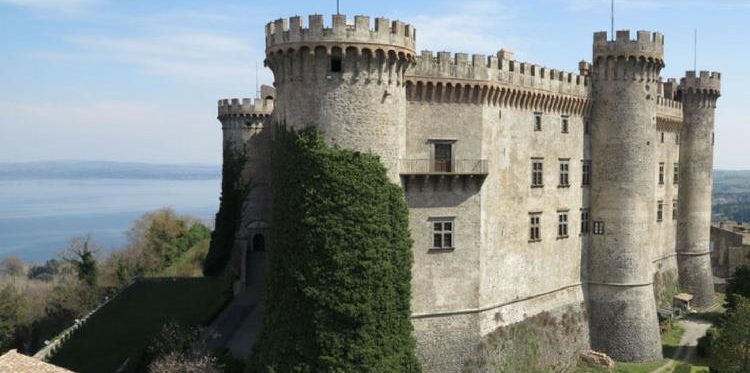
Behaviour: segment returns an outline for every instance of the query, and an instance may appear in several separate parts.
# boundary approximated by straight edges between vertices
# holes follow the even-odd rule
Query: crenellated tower
[[[329,144],[360,151],[370,151],[379,156],[388,170],[389,176],[394,182],[398,181],[398,161],[405,149],[406,97],[405,70],[414,63],[415,31],[409,24],[376,17],[374,29],[370,25],[370,17],[356,16],[353,24],[348,24],[345,15],[333,15],[331,27],[325,27],[322,15],[312,15],[306,28],[301,17],[277,20],[266,25],[266,65],[273,71],[278,98],[272,121],[297,129],[314,126],[320,129]]]
[[[603,351],[619,361],[647,361],[660,359],[662,355],[652,280],[651,257],[653,242],[651,228],[656,221],[654,201],[655,187],[654,171],[655,155],[656,98],[660,72],[663,67],[663,38],[661,34],[638,31],[636,40],[631,40],[629,31],[618,31],[615,40],[609,42],[606,31],[594,34],[592,78],[593,100],[592,120],[594,124],[591,145],[593,172],[591,203],[592,231],[590,260],[589,307],[592,350]]]
[[[242,166],[242,178],[239,182],[251,186],[243,206],[242,217],[231,254],[229,271],[239,279],[236,291],[261,282],[264,264],[263,258],[258,258],[252,263],[252,258],[262,254],[265,250],[271,214],[270,157],[271,133],[268,121],[274,109],[275,91],[273,87],[261,86],[261,97],[254,100],[248,98],[240,99],[223,99],[218,101],[218,118],[222,125],[224,155],[230,152],[235,156],[244,156],[246,162]],[[224,159],[225,164],[231,160]]]
[[[693,294],[695,305],[711,305],[714,301],[714,290],[709,251],[711,215],[714,133],[714,114],[717,101],[720,95],[720,74],[703,71],[697,76],[695,71],[688,71],[678,87],[678,95],[683,104],[683,126],[681,131],[680,162],[680,180],[678,218],[677,249],[680,284],[683,290]]]

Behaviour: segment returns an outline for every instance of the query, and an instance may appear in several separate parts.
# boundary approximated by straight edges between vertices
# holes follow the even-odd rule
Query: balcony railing
[[[488,160],[473,160],[465,159],[450,161],[444,161],[425,159],[401,159],[399,167],[400,175],[468,175],[483,176],[488,174]]]

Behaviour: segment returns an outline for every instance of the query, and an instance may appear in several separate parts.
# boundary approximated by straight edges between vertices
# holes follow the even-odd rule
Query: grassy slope
[[[197,325],[208,322],[220,309],[228,299],[227,286],[222,281],[212,278],[193,278],[173,280],[147,280],[139,282],[127,289],[93,316],[78,333],[73,336],[51,359],[51,363],[82,373],[95,372],[115,372],[129,357],[133,363],[138,360],[150,336],[157,333],[165,321],[174,320],[186,325]]]

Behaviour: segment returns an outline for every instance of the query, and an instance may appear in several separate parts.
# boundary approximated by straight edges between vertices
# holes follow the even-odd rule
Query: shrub
[[[410,286],[412,257],[406,206],[402,190],[388,180],[385,169],[375,155],[327,147],[318,131],[306,130],[298,134],[278,128],[273,147],[273,223],[269,256],[268,286],[264,324],[250,361],[250,370],[257,372],[336,372],[347,371],[370,372],[413,372],[422,370],[414,354],[415,345],[410,318]]]

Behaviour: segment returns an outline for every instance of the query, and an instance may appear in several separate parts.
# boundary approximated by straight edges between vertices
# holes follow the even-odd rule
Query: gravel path
[[[685,319],[678,321],[678,324],[686,330],[680,340],[680,345],[673,355],[674,356],[668,357],[672,360],[663,365],[650,373],[662,373],[671,372],[674,364],[677,361],[689,363],[696,351],[698,339],[704,336],[712,324],[706,321]]]

